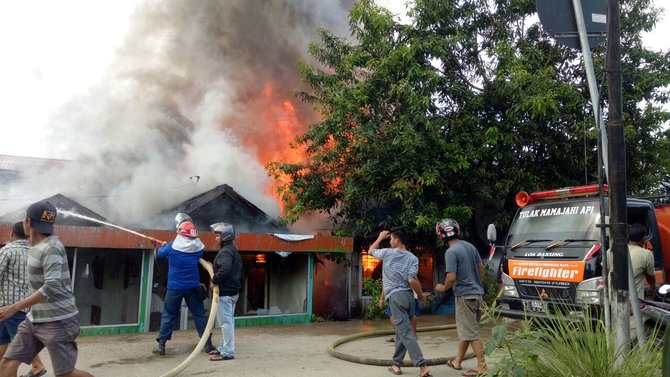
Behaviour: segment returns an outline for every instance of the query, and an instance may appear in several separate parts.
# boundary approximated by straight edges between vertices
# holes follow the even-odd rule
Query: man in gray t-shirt
[[[483,343],[480,338],[479,328],[481,315],[482,298],[484,294],[482,280],[484,276],[484,267],[480,256],[476,248],[468,242],[460,240],[460,226],[454,219],[445,219],[436,224],[436,232],[439,238],[446,241],[449,247],[445,252],[446,275],[444,284],[436,284],[435,291],[444,292],[452,287],[456,303],[456,324],[459,341],[458,355],[452,360],[447,360],[447,365],[452,368],[458,370],[462,369],[461,363],[470,344],[477,358],[477,366],[463,373],[464,376],[476,376],[486,372],[487,368],[485,360]]]

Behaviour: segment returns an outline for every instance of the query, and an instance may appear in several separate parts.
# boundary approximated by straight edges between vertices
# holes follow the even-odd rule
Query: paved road
[[[353,320],[349,321],[316,323],[311,324],[238,328],[236,332],[237,343],[236,348],[237,356],[235,360],[211,362],[206,354],[201,353],[194,362],[179,375],[186,376],[228,375],[246,377],[302,376],[319,377],[391,376],[386,367],[359,364],[332,357],[327,351],[330,344],[345,336],[363,332],[391,330],[387,320],[372,321]],[[174,333],[174,340],[167,342],[167,356],[155,356],[150,351],[155,345],[155,333],[106,336],[95,336],[79,337],[78,342],[80,350],[78,368],[86,370],[98,377],[160,376],[181,363],[190,353],[198,341],[196,331],[179,331]],[[437,358],[455,355],[457,344],[455,330],[419,332],[419,342],[426,358]],[[337,350],[352,355],[358,355],[369,358],[391,359],[394,344],[384,341],[390,337],[380,335],[360,339],[340,345]],[[419,327],[453,324],[453,316],[429,316],[419,317]],[[454,377],[462,374],[443,365],[431,366],[433,376]],[[403,368],[404,375],[418,376],[418,368]],[[51,364],[47,354],[44,350],[41,355],[51,371]],[[475,360],[464,361],[464,367],[469,368],[476,364]],[[215,343],[221,338],[216,328],[214,337]],[[21,366],[20,373],[27,371],[27,366]],[[50,371],[46,376],[54,376]]]

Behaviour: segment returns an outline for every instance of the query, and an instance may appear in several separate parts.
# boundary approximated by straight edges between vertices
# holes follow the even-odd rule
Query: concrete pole
[[[604,129],[604,123],[600,106],[600,98],[591,53],[587,32],[580,0],[572,0],[573,8],[582,52],[584,60],[584,64],[592,105],[596,127],[598,131],[597,149],[598,159],[598,171],[599,181],[601,188],[599,195],[600,201],[601,227],[601,237],[600,241],[603,252],[602,264],[603,278],[606,288],[603,298],[604,315],[605,327],[609,333],[611,329],[610,294],[608,273],[607,254],[604,250],[607,250],[606,239],[605,219],[604,194],[602,188],[603,181],[602,176],[603,169],[605,174],[605,178],[609,179],[608,172],[608,141],[607,134]]]

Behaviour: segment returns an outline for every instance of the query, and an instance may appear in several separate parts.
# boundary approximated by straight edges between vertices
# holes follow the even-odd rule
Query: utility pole
[[[620,365],[624,356],[630,351],[629,340],[629,313],[628,304],[629,300],[628,281],[628,254],[627,241],[628,237],[626,195],[626,164],[624,138],[622,119],[622,89],[621,66],[620,21],[620,9],[619,0],[608,0],[607,35],[607,60],[609,109],[608,120],[606,128],[609,142],[608,154],[609,162],[610,227],[611,247],[613,257],[614,318],[615,330],[615,349],[620,352],[617,358],[617,364]]]

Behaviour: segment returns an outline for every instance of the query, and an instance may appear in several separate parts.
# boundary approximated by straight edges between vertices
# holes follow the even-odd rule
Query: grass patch
[[[617,362],[620,352],[616,349],[614,335],[607,333],[603,322],[586,320],[578,321],[561,316],[541,324],[527,320],[513,322],[513,327],[505,324],[493,314],[494,306],[490,306],[485,309],[485,315],[496,323],[491,332],[492,338],[484,344],[487,355],[491,355],[496,350],[502,351],[503,355],[488,375],[493,376],[528,377],[534,376],[557,377],[638,377],[661,376],[662,351],[651,340],[640,346],[635,343],[630,352],[624,356],[618,365]]]

